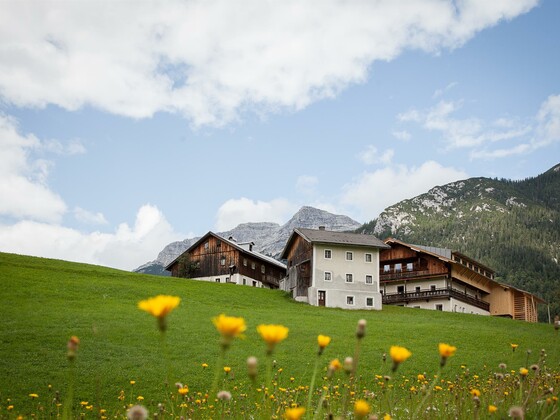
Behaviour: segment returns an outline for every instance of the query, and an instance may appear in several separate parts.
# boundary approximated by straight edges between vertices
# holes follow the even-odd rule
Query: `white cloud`
[[[365,81],[372,62],[395,59],[403,50],[417,49],[433,53],[460,46],[482,30],[527,12],[537,4],[537,0],[475,0],[465,1],[409,0],[405,6],[391,0],[371,2],[344,2],[329,0],[303,2],[296,0],[273,1],[247,0],[240,3],[227,0],[185,1],[100,2],[95,0],[71,2],[21,0],[14,2],[0,2],[0,86],[0,97],[6,102],[24,107],[54,104],[72,111],[88,105],[116,114],[137,118],[148,117],[159,111],[178,112],[196,124],[223,124],[236,119],[241,110],[300,109],[315,101],[335,95],[348,85]]]
[[[404,165],[393,165],[370,172],[366,172],[349,184],[344,187],[341,203],[348,208],[355,209],[361,221],[367,221],[376,217],[387,207],[404,199],[410,198],[423,193],[436,185],[441,185],[469,177],[466,173],[451,167],[445,167],[434,161],[428,161],[417,167],[408,167]]]
[[[450,82],[446,87],[442,89],[438,89],[433,93],[432,98],[434,99],[438,98],[444,94],[448,91],[455,87],[458,83],[456,82]]]
[[[297,178],[296,183],[296,191],[301,194],[306,195],[313,195],[315,192],[315,188],[319,181],[317,177],[308,175],[302,175]]]
[[[66,211],[66,205],[60,196],[49,189],[45,182],[52,163],[41,159],[34,159],[30,156],[32,151],[42,147],[42,143],[33,135],[24,136],[19,133],[15,120],[0,114],[0,216],[5,216],[17,218],[29,218],[34,220],[50,222],[59,222]]]
[[[154,251],[161,249],[172,241],[178,240],[182,237],[175,233],[163,215],[154,205],[144,205],[139,210],[136,216],[135,224],[131,227],[125,223],[120,224],[114,233],[103,233],[99,232],[85,233],[58,225],[25,220],[10,226],[0,225],[0,250],[10,252],[96,264],[129,270],[137,267],[154,258]]]
[[[394,155],[394,149],[388,149],[384,152],[380,153],[376,147],[372,145],[368,145],[366,149],[359,154],[358,157],[361,161],[368,165],[378,164],[379,163],[387,165],[390,164]]]
[[[253,222],[273,222],[282,224],[297,211],[298,207],[292,203],[285,199],[280,198],[269,201],[254,201],[244,197],[237,199],[231,199],[222,204],[218,210],[216,219],[215,228],[218,231],[225,231],[234,228],[240,223]]]
[[[94,213],[84,209],[80,207],[75,207],[73,213],[74,211],[74,217],[79,221],[86,224],[99,225],[108,224],[107,220],[101,212]]]
[[[395,138],[396,138],[399,140],[406,141],[410,140],[412,136],[411,135],[408,131],[404,130],[396,130],[391,133]]]

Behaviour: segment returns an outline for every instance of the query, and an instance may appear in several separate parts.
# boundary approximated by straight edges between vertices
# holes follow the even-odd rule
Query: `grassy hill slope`
[[[169,316],[167,337],[171,382],[186,382],[193,392],[208,390],[219,349],[217,333],[210,319],[221,313],[245,317],[248,325],[245,339],[234,342],[225,360],[239,380],[245,380],[245,359],[252,354],[264,360],[264,345],[256,333],[256,325],[263,323],[277,323],[290,327],[289,338],[280,344],[274,357],[283,371],[278,380],[279,386],[289,384],[292,376],[295,384],[308,385],[316,355],[316,338],[319,333],[331,336],[332,342],[325,352],[324,361],[337,357],[343,359],[354,352],[356,322],[363,317],[368,322],[360,359],[360,373],[367,381],[376,374],[384,375],[390,372],[389,362],[383,363],[382,356],[393,345],[405,346],[414,354],[399,370],[399,374],[414,376],[421,372],[435,374],[438,363],[437,344],[442,341],[459,347],[447,368],[450,374],[459,373],[463,364],[474,372],[494,368],[503,361],[515,369],[526,364],[526,349],[533,349],[529,363],[534,363],[541,348],[548,349],[548,365],[557,369],[560,360],[559,341],[550,325],[538,325],[496,318],[385,306],[382,311],[352,311],[314,307],[294,302],[284,292],[130,273],[96,266],[0,253],[0,400],[3,405],[8,397],[17,408],[28,403],[30,393],[37,393],[42,398],[52,398],[47,388],[49,384],[64,393],[69,383],[65,344],[71,335],[79,336],[81,342],[76,364],[76,382],[75,400],[108,406],[121,404],[117,399],[121,389],[128,394],[158,397],[165,370],[165,363],[160,351],[159,335],[154,318],[136,308],[138,301],[159,294],[178,295],[183,301]],[[520,344],[517,352],[512,353],[510,343]],[[137,381],[132,391],[129,380]],[[206,370],[201,367],[202,362],[210,365]]]

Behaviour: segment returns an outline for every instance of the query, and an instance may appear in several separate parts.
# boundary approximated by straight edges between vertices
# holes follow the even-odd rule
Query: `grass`
[[[310,383],[316,355],[318,333],[333,337],[325,352],[321,373],[330,359],[350,356],[354,354],[356,322],[362,318],[367,320],[367,332],[361,346],[359,373],[363,382],[374,381],[375,375],[390,375],[390,361],[383,362],[382,355],[393,345],[402,345],[412,351],[412,358],[399,366],[398,379],[415,378],[420,372],[431,378],[437,373],[439,358],[437,347],[439,342],[451,343],[458,348],[456,355],[449,360],[445,373],[451,378],[464,374],[465,370],[491,374],[501,362],[515,370],[537,362],[541,348],[547,350],[547,366],[559,372],[560,354],[559,338],[551,326],[544,324],[533,324],[491,317],[385,306],[382,311],[354,311],[313,307],[293,301],[283,292],[224,284],[219,284],[138,274],[89,265],[0,253],[0,403],[0,418],[10,404],[25,415],[35,410],[28,395],[35,392],[46,405],[58,389],[64,395],[68,386],[68,362],[66,358],[66,343],[71,335],[79,336],[81,342],[76,361],[76,383],[73,401],[83,401],[110,409],[122,408],[123,401],[117,400],[121,390],[125,393],[124,403],[135,402],[137,395],[145,396],[147,405],[156,403],[161,394],[166,368],[161,352],[159,331],[153,318],[136,307],[139,300],[160,294],[179,295],[183,302],[168,316],[167,347],[171,383],[180,382],[188,384],[192,391],[204,394],[210,388],[219,351],[219,337],[210,319],[221,313],[245,318],[248,326],[245,340],[235,340],[223,363],[231,367],[231,387],[248,383],[245,362],[248,356],[254,355],[264,362],[265,346],[255,330],[258,324],[283,324],[290,329],[288,339],[278,345],[275,355],[278,386],[306,386]],[[511,349],[510,342],[520,345],[514,353]],[[306,394],[300,402],[305,405]]]

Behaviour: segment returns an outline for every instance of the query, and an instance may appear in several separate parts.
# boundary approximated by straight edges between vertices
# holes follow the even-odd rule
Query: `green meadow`
[[[295,302],[286,294],[280,291],[137,274],[91,265],[0,253],[0,418],[18,414],[29,417],[39,405],[48,408],[58,390],[63,401],[68,388],[70,372],[66,344],[71,335],[79,337],[80,343],[75,362],[74,405],[77,413],[81,401],[121,416],[123,404],[137,403],[141,395],[143,404],[152,408],[163,399],[162,385],[167,371],[171,385],[178,381],[189,386],[189,396],[202,398],[211,387],[220,350],[218,333],[211,320],[220,313],[246,318],[247,330],[243,339],[236,339],[226,353],[224,363],[232,369],[229,375],[220,375],[220,389],[231,391],[234,401],[249,382],[246,371],[247,356],[256,356],[259,360],[259,383],[265,382],[266,347],[255,329],[260,324],[282,324],[289,328],[289,337],[279,344],[273,356],[276,387],[290,389],[309,386],[317,356],[317,334],[325,334],[333,339],[321,358],[316,388],[322,388],[327,365],[331,359],[355,355],[356,325],[361,318],[367,320],[366,334],[361,343],[357,380],[363,387],[376,386],[380,376],[392,375],[392,380],[407,383],[392,392],[407,392],[420,373],[431,379],[439,367],[438,342],[448,343],[457,347],[456,355],[449,358],[442,377],[454,380],[462,375],[491,376],[501,362],[508,364],[507,372],[538,363],[542,348],[546,353],[545,367],[552,372],[560,372],[560,339],[553,327],[547,324],[532,324],[500,318],[384,306],[382,311],[353,311],[315,307]],[[154,318],[137,307],[139,301],[159,294],[180,296],[182,303],[167,317],[168,329],[165,335],[165,356],[161,343],[161,335]],[[391,372],[389,350],[392,345],[405,346],[413,355],[400,365],[397,372]],[[306,405],[307,394],[290,396],[298,403]],[[511,343],[519,345],[514,352]],[[118,400],[123,390],[124,399]]]

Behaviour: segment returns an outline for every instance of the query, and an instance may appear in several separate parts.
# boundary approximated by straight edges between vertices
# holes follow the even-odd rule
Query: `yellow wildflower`
[[[8,405],[7,408],[8,412],[9,411],[13,410],[14,406],[12,405]]]
[[[165,319],[168,314],[175,308],[179,305],[181,299],[176,296],[162,295],[158,295],[158,296],[143,300],[138,303],[138,308],[147,312],[153,316],[157,318],[159,327],[161,331],[166,331],[166,326]]]
[[[138,402],[139,401],[143,401],[144,399],[144,397],[140,395],[138,396],[137,397]]]
[[[269,352],[273,350],[275,345],[284,340],[288,335],[289,328],[281,325],[268,325],[262,324],[257,327],[258,332],[266,343],[267,343]]]
[[[491,414],[495,413],[498,409],[497,407],[493,405],[489,405],[488,408],[488,412]]]
[[[226,374],[229,374],[231,371],[231,367],[227,366],[224,366],[223,369]]]
[[[528,375],[529,372],[527,368],[522,367],[519,371],[520,375],[524,377]]]
[[[318,340],[318,344],[321,351],[326,347],[328,346],[331,340],[331,337],[323,335],[319,335],[317,339]]]
[[[202,368],[207,368],[208,366],[208,364],[206,363],[202,363],[201,367],[202,365]]]
[[[418,374],[417,377],[418,381],[425,381],[425,376],[422,374]]]
[[[338,358],[334,359],[329,363],[329,368],[335,371],[337,371],[341,369],[342,367],[342,365]]]
[[[456,347],[445,343],[439,343],[438,350],[439,348],[439,353],[441,358],[440,361],[440,365],[442,368],[445,364],[447,359],[448,358],[454,355],[457,349]]]
[[[189,389],[187,385],[185,385],[178,389],[178,393],[183,396],[185,396],[189,391]]]
[[[33,400],[34,399],[39,397],[39,395],[35,393],[31,393],[30,395],[29,393],[29,398],[30,396]]]
[[[517,344],[511,343],[510,345],[513,352],[515,352],[515,351],[519,345]]]
[[[389,415],[391,414],[386,413],[383,418],[383,420],[390,420],[393,418]]]
[[[83,401],[79,403],[81,404],[79,405],[83,406],[87,406],[89,403],[87,401]]]
[[[399,346],[391,346],[390,351],[390,356],[393,362],[393,368],[392,366],[393,373],[397,369],[399,364],[407,360],[412,354],[409,350],[403,347]]]
[[[288,420],[298,420],[302,417],[306,410],[304,407],[297,407],[293,408],[290,408],[286,410],[284,414],[284,418]]]
[[[470,390],[471,395],[474,397],[480,397],[481,393],[478,389],[474,389],[474,388]]]
[[[234,338],[241,336],[246,329],[245,319],[241,317],[236,317],[228,316],[221,314],[217,317],[215,317],[211,320],[222,337],[222,345],[228,346]]]
[[[130,383],[132,385],[134,385],[136,382],[133,380],[131,380]]]
[[[355,402],[354,407],[354,413],[357,419],[358,418],[362,418],[366,417],[369,413],[371,409],[369,404],[365,401],[360,399]]]

